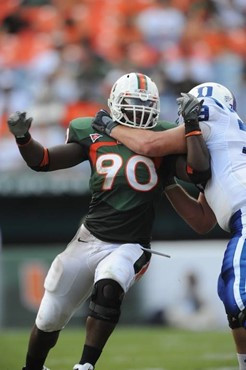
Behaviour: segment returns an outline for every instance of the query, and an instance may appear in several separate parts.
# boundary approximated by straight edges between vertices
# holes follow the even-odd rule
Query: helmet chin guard
[[[236,101],[234,96],[231,91],[224,86],[218,83],[210,82],[209,82],[198,85],[189,91],[191,94],[198,98],[210,97],[230,109],[232,109],[236,111]]]
[[[111,114],[113,120],[123,125],[138,128],[147,129],[151,129],[157,124],[160,112],[160,104],[159,93],[156,84],[146,75],[138,73],[129,73],[119,78],[113,86],[108,100],[108,104]]]

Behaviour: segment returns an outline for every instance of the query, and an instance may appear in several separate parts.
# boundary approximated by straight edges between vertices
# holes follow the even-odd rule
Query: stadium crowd
[[[133,1],[117,0],[7,0],[0,3],[0,144],[4,149],[5,160],[0,160],[0,170],[15,168],[24,165],[16,159],[18,154],[6,126],[6,116],[17,110],[25,110],[35,118],[35,137],[44,137],[48,146],[63,142],[66,128],[70,120],[79,116],[92,116],[101,108],[107,108],[106,98],[114,81],[123,74],[130,71],[138,71],[149,75],[157,83],[161,96],[161,117],[174,122],[177,117],[176,98],[181,91],[189,91],[193,86],[206,81],[215,81],[225,85],[234,92],[239,106],[239,114],[244,119],[246,115],[246,107],[244,103],[246,96],[246,0],[137,0]]]

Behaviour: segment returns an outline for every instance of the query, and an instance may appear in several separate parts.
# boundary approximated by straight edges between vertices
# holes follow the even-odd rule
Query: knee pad
[[[94,286],[89,307],[90,309],[90,316],[94,317],[94,318],[114,323],[117,323],[119,319],[121,311],[120,310],[121,304],[124,296],[124,292],[121,286],[115,281],[111,279],[102,279],[97,282]]]
[[[234,329],[242,327],[246,328],[246,309],[242,310],[244,311],[239,312],[239,314],[235,316],[234,316],[230,314],[227,315],[229,326],[232,329]]]

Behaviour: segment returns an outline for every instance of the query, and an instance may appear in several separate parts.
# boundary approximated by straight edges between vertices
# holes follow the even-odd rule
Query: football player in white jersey
[[[246,125],[238,115],[236,111],[236,102],[232,93],[225,87],[217,83],[208,83],[196,86],[187,94],[183,94],[178,100],[180,114],[184,115],[184,107],[188,106],[193,96],[204,101],[199,118],[201,132],[198,127],[191,135],[202,134],[210,153],[212,177],[204,185],[204,192],[200,193],[198,199],[191,198],[183,188],[174,181],[169,183],[165,190],[166,195],[180,216],[198,233],[206,233],[218,223],[222,229],[230,233],[231,237],[226,248],[218,283],[218,294],[224,305],[228,320],[235,342],[240,370],[246,370],[246,228]],[[146,132],[140,135],[131,129],[117,126],[113,128],[110,134],[140,154],[145,153],[152,155],[162,155],[165,150],[165,142],[161,143],[163,135],[150,132]]]
[[[246,125],[238,115],[236,111],[236,102],[232,93],[225,87],[216,83],[204,83],[192,89],[189,93],[204,101],[199,120],[204,139],[210,152],[212,177],[207,182],[204,188],[204,194],[200,194],[198,200],[192,199],[179,185],[165,190],[169,199],[177,211],[194,230],[200,233],[208,232],[216,223],[216,219],[222,229],[230,233],[231,237],[225,251],[218,283],[218,294],[224,305],[228,320],[235,342],[240,370],[246,370],[246,257],[246,135]],[[181,113],[184,106],[189,98],[189,94],[184,94],[178,100]]]

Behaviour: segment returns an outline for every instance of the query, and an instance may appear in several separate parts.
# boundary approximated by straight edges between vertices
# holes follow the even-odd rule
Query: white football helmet
[[[236,101],[234,96],[232,92],[224,86],[218,83],[210,82],[206,82],[208,83],[203,83],[195,87],[188,92],[190,93],[196,97],[200,98],[205,97],[210,97],[214,99],[218,102],[230,109],[232,109],[236,111]]]
[[[157,123],[160,112],[160,104],[159,93],[156,84],[146,75],[139,73],[130,73],[125,75],[124,75],[116,81],[111,90],[110,96],[108,100],[108,104],[111,114],[113,120],[127,126],[146,129],[152,129]]]

